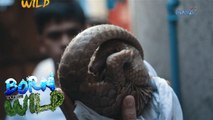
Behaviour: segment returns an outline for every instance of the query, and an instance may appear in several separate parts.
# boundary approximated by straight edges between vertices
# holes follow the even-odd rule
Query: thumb
[[[122,116],[123,120],[136,120],[136,113],[135,100],[133,96],[129,95],[125,97],[123,101],[122,110]]]

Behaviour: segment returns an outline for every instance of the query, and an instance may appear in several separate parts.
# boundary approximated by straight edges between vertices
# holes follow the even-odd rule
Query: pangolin
[[[148,105],[150,100],[152,96],[152,90],[149,84],[150,78],[148,73],[143,63],[144,57],[143,51],[141,46],[137,39],[130,33],[120,27],[106,24],[107,25],[100,25],[88,28],[80,33],[74,38],[72,40],[66,48],[61,58],[58,71],[58,75],[63,91],[73,100],[78,100],[84,103],[84,104],[100,114],[114,119],[121,119],[121,107],[122,101],[126,95],[133,95],[135,99],[136,103],[136,108],[137,116],[141,115],[144,108]]]

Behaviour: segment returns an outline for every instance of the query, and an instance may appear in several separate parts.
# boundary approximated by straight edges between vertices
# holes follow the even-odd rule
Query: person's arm
[[[65,98],[63,103],[60,107],[65,116],[67,120],[78,120],[74,112],[74,104],[73,103],[65,93],[64,92],[64,96]]]

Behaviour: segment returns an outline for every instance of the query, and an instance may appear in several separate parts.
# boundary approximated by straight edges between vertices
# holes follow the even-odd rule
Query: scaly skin
[[[135,97],[136,103],[137,116],[141,115],[144,108],[149,102],[151,98],[152,90],[148,83],[150,79],[147,71],[144,65],[143,60],[144,57],[142,48],[139,43],[134,36],[125,30],[119,27],[112,25],[101,25],[89,28],[77,35],[70,43],[65,50],[62,56],[61,61],[59,65],[59,69],[58,73],[62,88],[65,93],[73,100],[79,100],[100,114],[109,117],[116,119],[121,119],[121,105],[122,101],[125,96],[130,94]]]

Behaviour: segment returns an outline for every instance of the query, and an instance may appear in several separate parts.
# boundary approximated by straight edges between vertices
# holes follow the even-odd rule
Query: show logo
[[[38,4],[40,3],[39,0],[21,0],[21,6],[24,8],[38,8],[43,7],[43,8],[49,5],[50,4],[50,0],[42,0],[43,2],[43,4]]]
[[[53,111],[62,104],[64,100],[64,96],[61,90],[55,88],[54,77],[53,73],[52,75],[51,73],[48,78],[49,79],[44,79],[40,81],[40,84],[38,84],[37,79],[35,76],[31,76],[26,78],[26,80],[22,79],[22,80],[18,85],[15,79],[11,78],[10,78],[5,81],[6,87],[6,91],[3,93],[5,94],[7,99],[4,104],[4,107],[6,112],[9,116],[13,116],[17,114],[21,116],[25,115],[28,107],[31,113],[37,113],[49,110]],[[46,89],[50,89],[51,90],[50,97],[50,104],[46,105],[40,105],[40,94],[38,93],[32,93],[35,91],[40,91],[44,92]],[[23,105],[20,104],[19,98],[23,98],[24,97],[23,101]],[[11,94],[17,93],[18,91],[18,94],[17,95],[13,95]],[[27,92],[28,90],[30,94],[26,94]]]
[[[178,9],[175,11],[176,15],[183,16],[191,16],[196,14],[197,12],[197,8],[193,7],[186,9]]]

